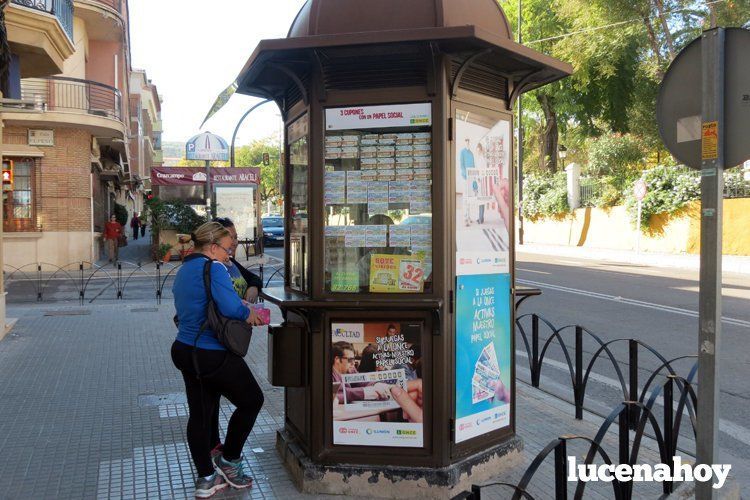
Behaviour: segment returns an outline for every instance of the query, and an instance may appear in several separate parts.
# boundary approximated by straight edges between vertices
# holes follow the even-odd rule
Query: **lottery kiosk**
[[[447,497],[490,476],[523,447],[515,432],[513,313],[513,237],[512,104],[521,93],[569,75],[571,66],[513,42],[507,19],[494,0],[309,0],[301,9],[285,39],[261,41],[239,75],[237,92],[275,100],[285,121],[285,287],[264,290],[265,299],[280,306],[285,321],[269,329],[269,380],[285,390],[285,425],[277,435],[277,448],[299,488],[306,492],[390,497],[405,496]]]

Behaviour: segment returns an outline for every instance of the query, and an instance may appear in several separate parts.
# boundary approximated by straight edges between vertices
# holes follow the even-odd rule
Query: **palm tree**
[[[10,51],[8,40],[7,28],[5,24],[5,9],[9,2],[9,0],[0,0],[0,93],[6,96],[9,92],[9,81]]]

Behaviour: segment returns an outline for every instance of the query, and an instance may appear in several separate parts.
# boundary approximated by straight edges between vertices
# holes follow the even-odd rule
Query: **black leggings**
[[[213,473],[213,466],[210,459],[210,450],[220,443],[218,419],[220,396],[227,398],[236,408],[229,421],[223,451],[224,458],[228,460],[238,459],[264,402],[263,392],[243,359],[234,354],[224,351],[197,349],[198,368],[203,378],[199,380],[196,375],[193,360],[193,347],[176,340],[172,346],[171,353],[174,364],[181,371],[185,383],[189,412],[187,431],[188,445],[199,477],[207,476]]]

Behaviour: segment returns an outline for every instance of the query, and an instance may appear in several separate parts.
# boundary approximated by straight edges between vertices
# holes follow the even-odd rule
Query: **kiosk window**
[[[325,288],[327,292],[360,293],[413,293],[430,292],[432,285],[432,155],[431,108],[429,103],[336,108],[326,110],[324,201],[325,209]]]
[[[309,179],[308,156],[308,119],[306,114],[288,126],[287,137],[289,152],[290,206],[290,220],[289,225],[290,241],[290,278],[289,285],[294,289],[301,291],[309,290],[309,254],[307,250],[307,241],[309,237],[308,224],[308,185]]]

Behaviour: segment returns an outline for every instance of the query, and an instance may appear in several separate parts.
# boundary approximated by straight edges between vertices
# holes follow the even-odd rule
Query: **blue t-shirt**
[[[463,179],[467,179],[467,168],[475,168],[474,154],[467,148],[463,148],[460,153],[460,163],[461,175]]]
[[[176,276],[173,288],[174,301],[179,323],[177,341],[193,346],[202,326],[206,320],[207,297],[203,279],[203,270],[207,257],[202,254],[190,254],[185,260]],[[213,261],[211,269],[211,293],[220,313],[227,318],[242,320],[246,320],[250,313],[249,309],[244,305],[235,291],[231,278],[225,266],[217,261]],[[227,350],[218,340],[214,332],[205,328],[198,339],[197,347],[204,349],[217,350]]]

